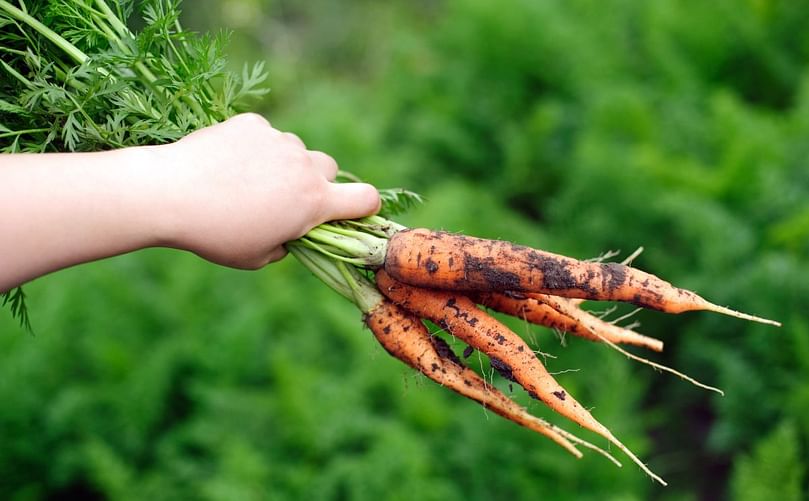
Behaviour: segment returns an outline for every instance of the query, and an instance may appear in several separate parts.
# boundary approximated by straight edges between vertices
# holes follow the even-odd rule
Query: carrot
[[[419,316],[432,320],[466,343],[500,362],[498,367],[509,370],[514,379],[528,391],[531,396],[540,400],[557,412],[584,427],[604,437],[622,450],[648,474],[662,484],[667,484],[650,470],[603,425],[599,422],[583,407],[552,377],[523,340],[504,325],[480,309],[467,297],[454,292],[422,289],[396,281],[383,270],[379,270],[376,275],[378,289],[392,301]]]
[[[778,322],[738,312],[711,303],[692,292],[678,288],[653,275],[622,264],[581,261],[556,254],[497,240],[489,240],[424,229],[407,229],[396,233],[389,239],[384,266],[385,271],[397,280],[420,287],[464,291],[498,291],[537,292],[572,298],[631,302],[639,306],[671,313],[699,310],[711,311],[749,320],[780,326]]]
[[[582,327],[588,330],[612,348],[629,358],[647,365],[659,370],[671,373],[697,386],[717,393],[724,396],[724,392],[718,388],[704,384],[687,375],[666,366],[651,361],[633,354],[616,345],[615,343],[605,337],[601,333],[601,327],[598,323],[599,319],[593,316],[581,317],[581,323]],[[545,300],[547,304],[558,310],[562,314],[573,316],[582,311],[569,301],[553,296],[545,296]]]
[[[663,345],[662,341],[642,335],[607,322],[577,307],[573,300],[544,294],[529,294],[518,300],[512,295],[493,293],[480,293],[475,296],[479,303],[497,311],[526,319],[531,322],[567,331],[596,342],[603,342],[629,358],[659,370],[671,373],[699,387],[725,395],[720,389],[702,383],[687,375],[673,369],[628,352],[616,345],[620,343],[644,346],[658,352],[662,351]]]
[[[547,436],[577,456],[581,455],[572,442],[599,452],[619,466],[619,462],[604,450],[538,418],[532,416],[524,409],[509,399],[495,388],[489,385],[473,371],[465,368],[452,351],[440,338],[430,336],[424,325],[418,319],[387,300],[367,278],[352,267],[323,258],[320,254],[309,252],[298,245],[290,245],[288,249],[317,276],[337,292],[352,302],[363,312],[365,321],[379,342],[389,353],[415,368],[440,384],[445,385],[457,392],[490,408],[500,415],[532,430]]]
[[[531,415],[523,408],[511,400],[496,388],[486,382],[475,372],[464,366],[444,340],[431,335],[419,319],[389,301],[384,300],[375,307],[365,317],[365,322],[386,351],[441,385],[477,402],[501,416],[529,429],[546,436],[579,458],[583,455],[571,441],[599,452],[619,466],[621,465],[607,452],[543,420]]]
[[[590,321],[590,326],[596,326],[602,337],[612,342],[645,347],[659,352],[663,350],[663,341],[648,337],[605,321],[584,310],[579,309],[573,315],[570,310],[564,314],[541,300],[547,295],[539,294],[526,295],[519,293],[509,293],[483,292],[472,296],[479,304],[496,311],[518,317],[532,323],[567,332],[592,341],[601,342],[602,338],[592,333],[590,329],[582,324],[585,317]]]

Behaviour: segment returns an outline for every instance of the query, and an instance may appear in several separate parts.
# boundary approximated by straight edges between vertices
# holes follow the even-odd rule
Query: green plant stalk
[[[131,33],[126,26],[110,8],[104,0],[96,0],[96,4],[104,15],[108,20],[115,31],[117,31],[120,36],[131,36]]]
[[[103,0],[96,0],[96,5],[98,5],[104,17],[103,21],[106,21],[111,26],[108,26],[102,22],[98,23],[109,39],[117,45],[122,51],[127,52],[127,47],[121,38],[128,38],[133,39],[134,35],[129,30]],[[156,95],[160,97],[165,97],[165,93],[156,87],[155,83],[158,79],[150,69],[141,61],[135,61],[134,67],[141,77],[145,85]],[[183,95],[179,99],[191,108],[197,117],[202,125],[209,125],[213,123],[205,112],[196,100],[190,99],[187,95]],[[176,108],[180,105],[176,100],[172,100],[171,105]]]
[[[27,13],[11,4],[6,0],[0,0],[0,8],[19,21],[34,29],[61,49],[78,64],[84,64],[90,57],[58,34]],[[133,65],[141,77],[141,81],[158,97],[165,98],[165,93],[155,86],[157,78],[142,61],[137,61]],[[97,0],[96,5],[100,5],[106,21],[113,25],[122,36],[134,37],[133,35],[107,5],[103,0]],[[196,100],[192,99],[186,95],[182,95],[179,99],[190,107],[194,112],[201,125],[210,125],[214,123],[208,116]],[[115,32],[103,23],[99,22],[99,26],[111,42],[116,44],[122,50],[126,50],[126,46]],[[175,99],[169,103],[176,108],[180,105]],[[101,20],[91,13],[96,20]],[[101,74],[109,74],[107,71]]]
[[[377,269],[384,265],[386,256],[388,240],[391,236],[406,227],[380,216],[370,216],[362,219],[324,223],[312,229],[303,237],[297,241],[301,245],[320,252],[328,256],[332,259],[364,268]]]
[[[30,15],[9,3],[5,0],[0,0],[0,8],[13,17],[34,29],[57,46],[76,63],[80,65],[84,64],[89,60],[89,56],[52,30]],[[74,79],[68,79],[64,69],[57,67],[54,68],[58,77],[69,85],[79,90],[85,90],[86,86]],[[0,61],[7,71],[29,88],[30,82],[4,62]],[[110,74],[107,71],[99,67],[99,72],[106,76]]]
[[[295,257],[316,276],[328,286],[353,303],[365,314],[369,313],[383,301],[383,297],[369,280],[360,274],[357,269],[352,266],[328,258],[321,253],[304,246],[296,242],[291,242],[286,245],[290,253]]]
[[[12,76],[19,81],[25,86],[29,88],[31,87],[31,82],[21,74],[5,62],[0,59],[0,63],[7,72]]]
[[[33,17],[5,0],[0,0],[0,8],[11,16],[33,28],[60,48],[78,64],[84,64],[88,59],[87,55],[65,39]]]

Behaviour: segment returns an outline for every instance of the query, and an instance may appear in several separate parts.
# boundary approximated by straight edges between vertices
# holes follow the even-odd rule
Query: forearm
[[[333,184],[338,164],[326,154],[308,150],[297,136],[278,131],[259,115],[245,114],[193,133],[176,143],[96,153],[0,155],[0,293],[38,276],[66,267],[151,246],[167,246],[190,251],[214,263],[241,268],[258,268],[285,255],[284,243],[298,238],[318,224],[329,220],[358,218],[379,210],[379,195],[372,186],[359,183]]]
[[[116,255],[142,248],[161,244],[163,223],[159,217],[162,200],[159,154],[153,148],[131,148],[122,150],[96,153],[29,155],[0,155],[0,270],[0,292],[42,275],[76,264]]]

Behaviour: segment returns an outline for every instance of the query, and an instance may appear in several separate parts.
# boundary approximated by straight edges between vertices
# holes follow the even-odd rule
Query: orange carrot
[[[493,386],[485,382],[478,374],[464,366],[443,339],[431,335],[419,319],[389,301],[384,300],[365,317],[365,321],[385,350],[389,353],[441,385],[477,402],[501,416],[529,429],[546,436],[579,458],[583,455],[571,442],[572,441],[601,453],[620,466],[618,462],[607,452],[543,420],[533,416]]]
[[[625,350],[618,346],[612,341],[601,334],[602,328],[600,324],[601,320],[594,316],[589,315],[580,317],[581,324],[582,328],[589,330],[593,335],[597,337],[612,348],[629,358],[647,365],[659,370],[671,373],[697,386],[720,394],[724,396],[724,392],[718,388],[704,384],[685,374],[663,365],[651,361],[633,354]],[[554,296],[546,295],[543,299],[547,304],[565,315],[571,316],[575,316],[582,311],[568,300]]]
[[[663,350],[663,341],[645,336],[628,329],[607,322],[580,308],[573,316],[570,310],[565,315],[542,300],[547,295],[539,294],[526,295],[519,293],[512,293],[508,294],[491,292],[482,292],[473,296],[478,303],[493,310],[521,318],[529,322],[570,333],[592,341],[601,342],[602,338],[592,333],[590,329],[581,324],[586,316],[589,320],[589,326],[597,326],[600,335],[614,343],[621,343],[645,347],[659,352]],[[566,299],[556,298],[561,301]]]
[[[630,344],[644,346],[658,352],[662,351],[663,345],[662,341],[638,334],[628,329],[622,328],[605,321],[579,308],[573,300],[549,295],[533,293],[526,295],[524,300],[518,300],[508,295],[492,293],[480,293],[478,296],[479,302],[485,306],[489,303],[495,306],[488,306],[497,311],[522,317],[531,322],[558,328],[567,327],[567,331],[596,342],[603,342],[627,357],[662,371],[671,373],[699,387],[725,395],[720,389],[700,382],[683,373],[628,352],[617,346],[617,343]],[[526,301],[529,306],[520,301]],[[515,309],[513,314],[509,309]]]
[[[555,411],[584,427],[606,438],[621,449],[654,479],[665,485],[664,481],[652,472],[602,424],[597,420],[556,382],[524,341],[504,325],[477,307],[468,297],[453,292],[422,289],[398,282],[381,269],[376,275],[378,289],[387,297],[407,310],[435,322],[466,343],[489,356],[498,359],[500,370],[507,369],[518,383],[526,389],[531,396],[542,401]]]
[[[384,268],[394,279],[420,287],[464,291],[502,291],[536,292],[572,298],[631,302],[637,305],[670,313],[678,313],[695,310],[707,310],[768,324],[781,325],[777,322],[738,312],[710,303],[693,292],[678,288],[655,276],[622,264],[581,261],[563,256],[502,241],[482,239],[423,229],[411,229],[398,232],[391,237],[387,249]]]

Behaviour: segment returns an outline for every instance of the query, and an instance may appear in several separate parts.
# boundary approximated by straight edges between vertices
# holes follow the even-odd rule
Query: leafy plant
[[[104,0],[62,0],[34,2],[0,0],[0,149],[0,153],[64,151],[90,151],[172,141],[194,130],[226,119],[235,114],[244,99],[266,94],[264,64],[259,62],[237,74],[227,69],[223,52],[228,40],[226,32],[215,36],[193,34],[183,29],[179,21],[179,2],[168,0],[139,1],[144,27],[136,34],[126,25],[135,3],[131,0],[108,3]],[[30,323],[22,290],[16,289],[2,294],[0,301],[11,306],[12,313],[30,330]]]
[[[780,499],[785,501],[802,499],[801,491],[806,468],[800,459],[801,455],[799,435],[793,422],[784,421],[772,432],[757,444],[752,454],[742,457],[737,461],[732,480],[734,498],[740,501],[755,501],[773,499]]]

